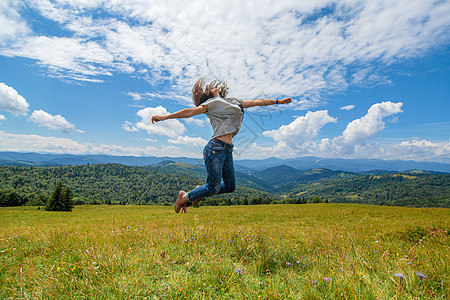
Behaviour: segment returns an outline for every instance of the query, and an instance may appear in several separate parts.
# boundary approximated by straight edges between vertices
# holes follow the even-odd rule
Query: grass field
[[[76,206],[72,212],[45,212],[34,207],[0,208],[0,298],[45,299],[283,299],[449,299],[449,241],[450,209],[407,208],[341,204],[308,204],[304,205],[276,205],[188,208],[188,214],[175,214],[172,207],[136,206]]]

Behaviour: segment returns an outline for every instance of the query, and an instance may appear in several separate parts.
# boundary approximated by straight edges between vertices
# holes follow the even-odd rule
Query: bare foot
[[[175,205],[175,212],[178,214],[183,207],[183,212],[186,212],[186,201],[187,203],[186,192],[184,191],[180,191],[177,199]]]

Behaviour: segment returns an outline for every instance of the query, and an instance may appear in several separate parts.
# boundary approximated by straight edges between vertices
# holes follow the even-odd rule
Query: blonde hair
[[[228,93],[228,88],[226,82],[222,81],[214,80],[205,86],[205,78],[202,77],[196,81],[192,89],[192,98],[196,107],[200,105],[209,99],[214,97],[212,92],[214,89],[218,89],[220,97],[225,98]]]

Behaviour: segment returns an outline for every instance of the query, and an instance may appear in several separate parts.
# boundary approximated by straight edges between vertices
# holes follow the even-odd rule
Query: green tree
[[[71,211],[73,206],[73,194],[69,187],[63,187],[62,182],[63,181],[58,181],[50,198],[49,198],[45,207],[45,210],[50,211]]]
[[[324,202],[322,198],[319,196],[313,196],[310,201],[310,203],[322,203]]]
[[[68,187],[67,186],[63,188],[62,193],[62,205],[63,211],[71,211],[74,206],[73,195],[73,194],[72,190]]]
[[[21,195],[14,190],[8,189],[4,189],[6,190],[0,190],[0,205],[1,207],[14,206],[20,206],[24,204],[26,202]]]

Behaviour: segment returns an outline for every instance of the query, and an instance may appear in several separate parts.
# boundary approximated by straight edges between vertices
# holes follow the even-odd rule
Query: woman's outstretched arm
[[[151,119],[152,123],[161,121],[169,119],[188,118],[202,113],[205,113],[207,110],[206,106],[202,105],[199,106],[194,108],[190,108],[184,109],[174,113],[162,116],[163,115],[153,115]]]
[[[290,98],[283,98],[285,99],[277,100],[262,99],[252,100],[247,100],[243,101],[243,107],[246,108],[257,106],[265,106],[279,104],[286,104],[291,102],[293,100]]]

